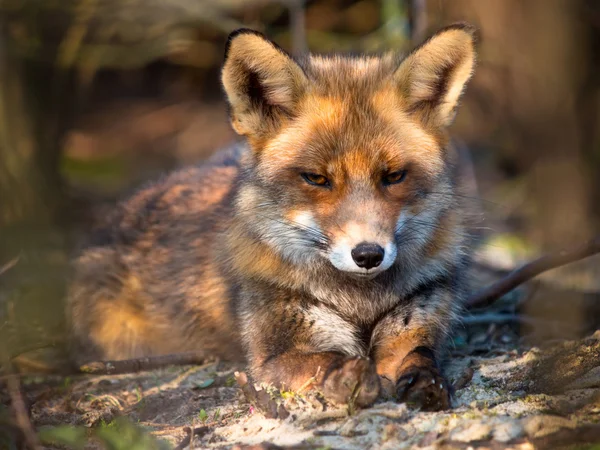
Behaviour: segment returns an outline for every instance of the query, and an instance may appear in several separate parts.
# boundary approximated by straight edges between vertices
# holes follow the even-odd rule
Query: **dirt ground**
[[[581,340],[560,342],[543,348],[523,346],[514,341],[509,327],[492,328],[481,334],[470,335],[470,343],[457,347],[448,358],[447,375],[457,388],[451,410],[435,413],[418,412],[395,402],[381,402],[370,408],[359,411],[327,404],[318,394],[281,392],[267,388],[264,397],[273,400],[268,407],[250,403],[236,383],[234,372],[244,368],[217,362],[191,367],[175,367],[128,375],[24,379],[24,391],[34,426],[43,432],[57,426],[73,425],[89,431],[121,426],[123,418],[153,436],[165,448],[226,448],[263,445],[248,448],[272,448],[351,449],[380,448],[506,449],[559,448],[566,443],[600,442],[600,332]],[[99,448],[92,438],[84,448]],[[194,434],[190,447],[190,429]]]

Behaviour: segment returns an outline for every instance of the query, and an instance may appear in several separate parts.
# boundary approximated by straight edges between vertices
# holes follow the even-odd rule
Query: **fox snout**
[[[343,231],[333,237],[331,246],[327,256],[332,265],[340,271],[366,276],[378,274],[390,268],[396,260],[397,248],[393,234],[383,233],[380,226],[374,226],[374,224],[351,222],[337,229]]]
[[[358,267],[369,270],[378,267],[384,259],[385,251],[380,245],[369,243],[361,243],[351,250],[351,254],[352,258]]]
[[[354,246],[344,243],[333,246],[328,254],[328,258],[332,265],[340,271],[352,273],[358,275],[369,276],[378,274],[390,268],[395,261],[397,253],[396,243],[390,242],[383,245],[377,243],[364,241]]]

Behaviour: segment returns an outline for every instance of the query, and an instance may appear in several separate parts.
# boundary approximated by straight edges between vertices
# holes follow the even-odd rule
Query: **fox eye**
[[[311,173],[301,173],[302,178],[308,183],[312,185],[324,187],[326,187],[330,186],[330,182],[329,181],[325,176],[317,174]]]
[[[391,172],[383,177],[383,184],[386,186],[400,183],[405,179],[407,171],[405,170],[401,170],[399,171]]]

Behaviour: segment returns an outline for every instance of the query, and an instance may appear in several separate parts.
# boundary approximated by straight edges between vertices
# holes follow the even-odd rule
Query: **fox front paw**
[[[398,400],[425,411],[436,411],[450,409],[450,393],[448,384],[444,378],[436,368],[428,367],[410,367],[401,375],[396,384],[396,395]]]
[[[343,360],[340,364],[330,368],[324,379],[322,386],[323,393],[326,398],[336,403],[347,404],[351,402],[360,407],[365,407],[373,404],[379,395],[380,387],[379,377],[374,364],[369,358],[357,357]]]

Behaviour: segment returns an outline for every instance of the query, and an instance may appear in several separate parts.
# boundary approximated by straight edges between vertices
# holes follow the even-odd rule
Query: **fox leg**
[[[453,292],[449,287],[437,286],[431,293],[429,289],[412,297],[409,304],[402,305],[379,322],[374,331],[372,339],[372,353],[385,391],[401,401],[414,404],[424,410],[437,410],[450,408],[450,388],[441,371],[438,360],[440,351],[453,319],[456,300]]]
[[[379,395],[380,385],[374,362],[365,356],[365,352],[356,340],[352,325],[335,315],[335,313],[323,306],[302,306],[286,299],[286,301],[276,304],[253,307],[251,314],[242,314],[247,319],[243,324],[244,341],[249,355],[250,370],[257,381],[268,382],[283,388],[294,390],[313,388],[320,390],[326,398],[337,403],[346,403],[353,402],[358,406],[364,407],[373,403]]]

